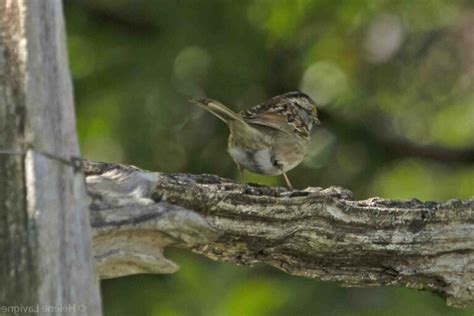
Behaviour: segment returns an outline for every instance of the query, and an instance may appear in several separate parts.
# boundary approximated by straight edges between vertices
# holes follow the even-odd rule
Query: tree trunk
[[[0,209],[0,281],[0,314],[44,314],[78,315],[86,312],[92,315],[101,315],[99,286],[91,253],[91,243],[87,196],[83,176],[79,171],[77,159],[79,152],[76,134],[71,81],[68,67],[62,6],[61,1],[4,0],[0,2]]]
[[[341,188],[309,188],[303,191],[288,191],[282,188],[243,185],[211,175],[199,175],[154,173],[127,166],[84,161],[87,188],[93,199],[91,210],[94,250],[101,277],[114,277],[136,273],[170,273],[178,268],[163,256],[163,247],[171,245],[189,248],[214,260],[250,265],[262,262],[294,275],[330,281],[337,281],[346,286],[381,286],[388,285],[430,290],[444,296],[451,306],[474,306],[474,197],[467,201],[453,200],[443,202],[397,201],[375,198],[362,201],[353,201],[351,192]]]

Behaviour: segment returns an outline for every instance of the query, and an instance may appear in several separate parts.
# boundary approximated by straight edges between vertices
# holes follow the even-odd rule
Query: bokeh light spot
[[[174,65],[174,72],[175,76],[179,79],[188,79],[192,78],[196,80],[199,80],[206,76],[207,72],[211,59],[211,58],[205,49],[195,46],[187,47],[180,51],[175,60]]]
[[[336,64],[330,61],[320,61],[307,68],[303,76],[301,84],[301,90],[311,96],[318,106],[324,106],[341,96],[347,91],[348,87],[347,78],[345,72]]]
[[[364,46],[367,60],[374,63],[380,63],[388,60],[396,54],[400,47],[404,37],[404,31],[399,17],[392,14],[380,14],[370,25],[365,38]]]
[[[202,89],[202,85],[205,81],[207,77],[209,68],[211,62],[211,58],[208,52],[203,48],[196,46],[189,46],[180,51],[175,59],[173,73],[176,80],[175,87],[182,93],[189,95],[199,95]]]

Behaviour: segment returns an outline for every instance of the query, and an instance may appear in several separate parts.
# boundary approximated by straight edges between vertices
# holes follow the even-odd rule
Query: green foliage
[[[446,161],[413,152],[412,147],[432,146],[463,151],[474,146],[474,47],[472,36],[474,6],[472,2],[441,0],[419,1],[358,0],[350,1],[311,0],[173,1],[85,0],[65,2],[70,61],[75,87],[78,128],[83,155],[91,159],[128,163],[153,170],[176,172],[211,173],[233,178],[239,177],[234,164],[225,152],[227,130],[220,121],[187,103],[188,98],[203,95],[218,99],[235,109],[242,109],[279,93],[299,89],[314,97],[322,114],[323,126],[314,132],[314,143],[305,162],[289,174],[295,187],[340,185],[353,190],[359,199],[377,195],[387,198],[416,198],[427,200],[466,198],[474,194],[474,172],[472,150],[470,160],[453,158]],[[215,263],[178,252],[173,253],[183,270],[171,276],[138,276],[102,282],[106,315],[406,315],[471,315],[472,311],[446,308],[441,300],[428,293],[399,289],[343,289],[335,285],[292,277],[265,267],[246,269]],[[249,181],[275,185],[283,184],[282,179],[248,174]],[[389,140],[411,145],[393,151]]]

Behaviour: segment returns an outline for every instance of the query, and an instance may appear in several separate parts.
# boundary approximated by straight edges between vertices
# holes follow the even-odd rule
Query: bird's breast
[[[249,171],[260,174],[274,176],[279,175],[292,169],[298,165],[303,159],[307,151],[309,142],[309,138],[301,138],[297,135],[289,134],[276,129],[263,126],[251,126],[230,122],[229,127],[231,132],[229,136],[228,145],[228,152],[236,162]]]

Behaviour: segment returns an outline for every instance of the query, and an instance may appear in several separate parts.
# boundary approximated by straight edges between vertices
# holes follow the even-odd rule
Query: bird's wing
[[[293,104],[291,99],[278,96],[273,98],[272,98],[261,104],[253,107],[245,111],[239,112],[239,115],[242,116],[245,121],[251,125],[254,124],[273,128],[289,134],[297,134],[303,137],[308,137],[309,133],[308,128],[298,112],[299,111],[297,106]]]
[[[288,134],[294,133],[294,128],[289,124],[288,124],[287,120],[284,115],[272,112],[266,112],[252,118],[243,118],[249,125],[257,125],[272,128]]]

